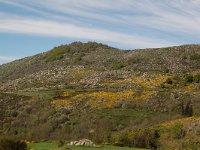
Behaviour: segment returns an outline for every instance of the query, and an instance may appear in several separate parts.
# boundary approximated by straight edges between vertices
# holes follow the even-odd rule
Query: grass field
[[[29,144],[29,146],[31,149],[32,150],[65,150],[64,148],[62,149],[63,148],[58,148],[56,143],[47,142],[43,142],[41,143],[35,143]],[[124,147],[118,147],[108,146],[104,146],[99,148],[98,146],[97,148],[91,147],[69,147],[73,150],[145,150],[143,149],[132,148]]]

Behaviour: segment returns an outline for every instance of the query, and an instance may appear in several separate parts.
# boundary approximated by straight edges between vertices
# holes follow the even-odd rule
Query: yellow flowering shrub
[[[68,97],[72,94],[69,92],[63,92],[62,96],[67,97]]]
[[[158,74],[160,75],[155,75],[147,77],[140,76],[138,77],[133,77],[132,80],[133,83],[140,85],[144,87],[150,88],[154,88],[158,86],[160,86],[160,84],[161,84],[169,77],[167,76],[162,75]]]
[[[69,106],[81,101],[84,101],[84,103],[87,103],[90,107],[95,108],[110,108],[114,107],[115,104],[123,101],[126,102],[130,102],[143,100],[147,100],[152,96],[150,95],[155,94],[155,91],[151,90],[143,91],[142,90],[140,94],[135,93],[137,92],[133,90],[125,90],[127,91],[113,92],[107,92],[103,91],[95,92],[89,92],[81,94],[76,95],[71,97],[69,93],[62,94],[66,96],[66,98],[60,99],[55,99],[50,103],[53,105],[57,107]]]
[[[139,76],[133,76],[130,78],[117,80],[109,81],[102,82],[103,85],[115,85],[126,84],[130,84],[142,86],[148,88],[155,88],[159,86],[164,82],[165,82],[168,77],[169,79],[169,76],[158,74],[159,75],[155,75]]]
[[[197,91],[197,87],[193,84],[190,84],[186,86],[183,90],[190,91],[188,92],[193,92]]]
[[[175,125],[179,123],[179,124],[192,123],[197,121],[198,119],[199,118],[192,116],[194,117],[191,117],[183,118],[171,121],[166,122],[159,124],[161,127],[170,127]]]
[[[87,94],[88,98],[89,96],[90,98],[88,102],[92,107],[102,107],[109,108],[113,106],[116,102],[121,102],[119,101],[125,100],[130,101],[135,95],[135,91],[130,90],[130,91],[114,92],[95,92]]]

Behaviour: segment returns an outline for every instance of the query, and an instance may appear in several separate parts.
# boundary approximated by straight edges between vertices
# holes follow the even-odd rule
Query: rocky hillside
[[[199,132],[200,126],[199,118],[200,112],[200,45],[187,45],[164,48],[133,50],[122,50],[114,48],[101,44],[92,42],[86,43],[76,42],[68,45],[62,45],[44,53],[29,57],[6,64],[0,66],[0,104],[1,108],[0,127],[0,134],[5,135],[21,137],[31,140],[57,140],[61,139],[70,140],[79,140],[85,138],[90,139],[98,144],[109,144],[123,146],[150,148],[174,149],[181,145],[186,148],[194,149],[200,146]]]
[[[1,90],[26,90],[40,89],[59,88],[69,86],[98,86],[101,81],[131,77],[132,75],[148,73],[173,73],[178,74],[178,73],[199,71],[200,67],[200,45],[189,45],[174,47],[154,49],[132,50],[120,50],[101,44],[91,42],[85,43],[76,42],[68,45],[62,45],[44,53],[29,57],[6,64],[0,66],[0,78]]]

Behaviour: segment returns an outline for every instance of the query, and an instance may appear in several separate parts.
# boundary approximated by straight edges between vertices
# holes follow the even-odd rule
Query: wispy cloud
[[[0,13],[0,32],[18,33],[60,37],[73,38],[102,41],[107,42],[120,43],[129,47],[135,47],[139,48],[148,47],[155,47],[168,46],[178,44],[181,42],[181,38],[193,38],[197,41],[200,34],[200,2],[196,0],[172,0],[174,1],[166,0],[145,0],[141,1],[135,0],[88,0],[56,0],[42,0],[44,1],[36,0],[6,0],[8,1],[0,0],[0,3],[22,9],[27,11],[27,14],[15,14],[8,12]]]
[[[0,56],[0,64],[6,63],[14,60],[19,59],[18,57],[6,56]]]
[[[120,43],[125,45],[143,47],[142,45],[149,45],[149,47],[162,46],[163,46],[170,44],[174,44],[163,40],[163,41],[159,39],[153,39],[146,37],[138,35],[132,35],[110,31],[105,29],[97,28],[81,27],[73,24],[67,23],[59,23],[45,20],[31,19],[19,17],[20,18],[6,19],[9,17],[5,16],[0,21],[1,26],[0,27],[0,32],[6,32],[32,34],[51,36],[63,37],[70,38],[77,38],[82,39],[80,38],[91,40],[97,40],[113,42]]]

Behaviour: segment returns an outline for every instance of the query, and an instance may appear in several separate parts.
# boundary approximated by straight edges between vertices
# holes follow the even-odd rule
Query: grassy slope
[[[100,148],[90,147],[69,147],[73,150],[145,150],[143,149],[134,148],[122,147],[118,147],[108,146],[104,146]],[[31,144],[28,146],[32,149],[30,150],[62,150],[62,148],[58,148],[56,144],[54,143],[42,142],[44,143],[37,143]]]

